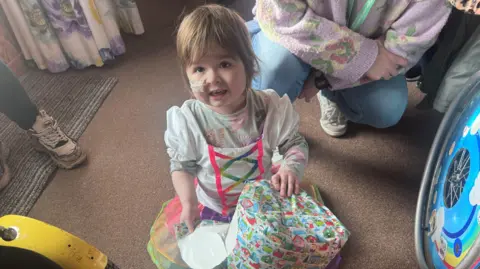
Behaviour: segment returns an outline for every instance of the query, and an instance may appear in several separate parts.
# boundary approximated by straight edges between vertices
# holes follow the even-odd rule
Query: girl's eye
[[[194,73],[200,73],[204,72],[205,69],[202,67],[197,67],[195,68],[194,69]]]
[[[220,65],[221,68],[227,68],[231,67],[231,64],[228,62],[222,62]]]

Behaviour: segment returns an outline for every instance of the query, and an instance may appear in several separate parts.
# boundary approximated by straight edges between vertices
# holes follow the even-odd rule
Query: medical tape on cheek
[[[193,91],[191,92],[203,92],[204,85],[206,84],[205,81],[189,81],[191,90]]]

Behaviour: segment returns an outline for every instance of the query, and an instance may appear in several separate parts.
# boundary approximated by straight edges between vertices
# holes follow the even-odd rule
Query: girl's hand
[[[300,188],[299,181],[296,175],[291,171],[287,169],[283,168],[281,168],[276,174],[271,177],[270,183],[273,187],[275,190],[280,191],[280,195],[283,197],[289,197],[293,194],[299,194],[300,192]]]
[[[172,174],[172,181],[181,203],[182,207],[182,211],[180,217],[180,222],[186,224],[190,232],[194,232],[194,221],[199,218],[200,215],[198,207],[198,201],[196,196],[195,185],[195,180],[193,175],[185,171],[174,171]]]
[[[200,218],[200,212],[198,208],[198,204],[196,204],[190,203],[192,204],[183,205],[182,203],[182,210],[180,218],[181,223],[185,223],[188,228],[191,234],[194,230],[194,221]]]

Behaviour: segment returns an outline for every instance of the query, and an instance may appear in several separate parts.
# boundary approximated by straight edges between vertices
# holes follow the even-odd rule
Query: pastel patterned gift
[[[150,231],[150,238],[147,248],[150,255],[157,268],[170,269],[184,269],[188,268],[181,256],[177,243],[177,239],[182,238],[188,233],[187,228],[184,224],[180,224],[179,217],[181,210],[181,205],[178,197],[170,201],[166,202],[162,208]],[[327,219],[334,223],[339,223],[338,231],[342,231],[348,237],[348,232],[324,205],[317,187],[306,182],[301,182],[302,188],[313,197],[311,198],[305,192],[295,198],[297,201],[301,197],[302,202],[297,208],[308,205],[315,208],[320,207],[324,209],[317,210],[318,214],[324,214],[323,218],[315,215],[315,219],[320,219],[319,224],[323,221],[328,227]],[[243,267],[237,266],[240,259],[239,253],[246,254],[251,253],[250,249],[237,247],[228,261],[235,260],[234,266],[229,268],[288,268],[288,259],[291,259],[292,253],[287,251],[291,245],[284,244],[285,254],[283,257],[285,261],[280,260],[273,265],[268,264],[269,258],[263,258],[268,262],[262,264],[262,267],[255,263],[245,263]],[[219,224],[223,221],[217,221],[208,214],[203,214],[205,207],[198,206],[204,217],[194,225],[199,227]],[[277,199],[281,199],[276,191],[272,193],[267,182],[262,188],[269,190],[258,197],[268,200],[268,196],[273,197],[269,200]],[[272,262],[275,255],[280,256],[283,250],[278,247],[278,251],[274,252],[272,246],[266,244],[261,246],[267,253],[271,252]],[[263,231],[260,229],[255,229],[236,237],[241,239],[239,242],[245,242],[245,238],[255,240],[259,236],[253,236],[251,231]],[[309,268],[324,268],[325,258],[319,258],[313,255],[309,262],[316,262],[317,258],[319,263]],[[250,183],[244,191],[258,196],[258,192],[252,191],[254,184]],[[338,268],[339,257],[337,254],[337,259],[330,263],[328,269]],[[328,251],[329,242],[317,246],[323,252]],[[240,203],[248,203],[243,201],[252,201],[247,196],[243,195],[240,199]],[[305,214],[313,211],[307,207],[307,209],[302,211],[296,211]],[[241,227],[245,232],[247,225],[242,225]],[[248,244],[256,246],[256,242],[253,241]],[[246,223],[237,219],[235,223]],[[310,241],[315,242],[312,237],[307,237]],[[346,239],[339,245],[343,246],[346,240]],[[240,204],[236,209],[243,208]],[[260,198],[251,198],[260,201]],[[241,231],[235,230],[238,235]],[[330,230],[325,233],[329,236]],[[244,212],[245,208],[238,211]],[[231,249],[227,247],[227,253]],[[286,208],[285,213],[291,206]],[[339,250],[334,248],[330,248],[332,250]],[[299,268],[304,268],[302,264]],[[277,204],[276,209],[280,208]],[[331,217],[335,218],[334,222]],[[231,221],[234,223],[235,219]]]
[[[317,201],[305,192],[290,198],[281,198],[279,192],[272,189],[266,180],[252,182],[247,184],[240,197],[236,211],[238,218],[234,217],[233,221],[238,221],[238,232],[236,245],[232,253],[228,258],[228,268],[325,268],[335,257],[347,241],[350,233],[332,212],[321,203]]]

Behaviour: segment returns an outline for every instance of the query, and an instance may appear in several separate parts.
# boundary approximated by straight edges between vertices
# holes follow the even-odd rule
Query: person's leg
[[[268,39],[260,29],[256,21],[248,21],[247,27],[251,35],[253,49],[259,61],[259,68],[258,73],[254,78],[252,82],[252,88],[258,90],[273,89],[281,96],[287,94],[290,98],[292,102],[298,97],[301,92],[303,85],[309,74],[311,67],[302,61],[285,48],[274,42]]]
[[[4,114],[18,125],[22,129],[27,130],[37,150],[48,153],[53,160],[61,167],[67,169],[73,168],[85,161],[86,155],[80,148],[77,143],[68,137],[59,127],[56,121],[42,110],[39,111],[29,98],[22,85],[8,67],[0,61],[0,113]]]
[[[5,64],[0,61],[0,113],[4,114],[14,122],[21,128],[25,130],[31,129],[39,112],[36,106],[31,101],[23,87],[15,76]]]
[[[385,128],[393,126],[398,123],[403,115],[408,103],[408,90],[405,77],[401,75],[388,80],[381,80],[365,84],[360,86],[345,90],[337,91],[322,91],[322,95],[326,97],[330,100],[336,103],[347,119],[353,122],[368,125],[377,128]]]
[[[346,130],[346,122],[343,114],[351,121],[372,126],[378,128],[385,128],[395,125],[402,116],[406,107],[408,93],[405,76],[399,76],[386,81],[377,81],[350,89],[338,91],[323,91],[319,94],[322,105],[322,121],[329,124],[321,126],[333,136],[339,136],[344,134]],[[287,94],[293,102],[298,97],[309,74],[311,67],[295,56],[283,47],[271,41],[264,35],[255,21],[248,21],[247,27],[251,35],[253,49],[260,62],[259,73],[252,82],[252,88],[260,90],[271,88],[281,95]]]

